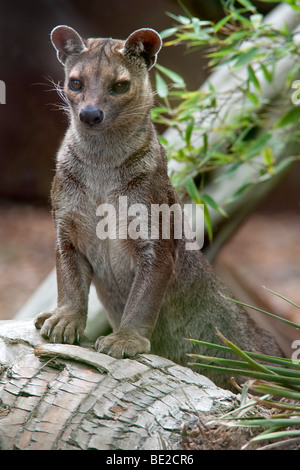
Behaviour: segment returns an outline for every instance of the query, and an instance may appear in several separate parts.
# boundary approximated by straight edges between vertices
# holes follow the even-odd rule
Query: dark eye
[[[112,94],[123,94],[127,92],[129,90],[130,86],[130,82],[128,81],[119,81],[121,82],[117,82],[111,87],[110,92]]]
[[[81,91],[83,87],[83,85],[81,81],[77,79],[70,79],[69,82],[69,88],[73,91]]]

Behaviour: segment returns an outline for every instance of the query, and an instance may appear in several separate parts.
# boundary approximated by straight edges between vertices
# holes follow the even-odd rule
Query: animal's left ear
[[[149,70],[156,64],[157,56],[162,46],[162,41],[160,36],[155,30],[147,28],[148,29],[140,29],[132,33],[125,42],[125,44],[121,52],[128,57],[142,57],[146,62],[147,66]]]

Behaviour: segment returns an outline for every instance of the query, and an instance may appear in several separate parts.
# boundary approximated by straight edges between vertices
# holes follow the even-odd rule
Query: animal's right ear
[[[60,62],[64,65],[68,56],[78,54],[85,50],[86,46],[83,40],[79,34],[72,28],[64,25],[61,25],[54,28],[51,33],[51,40],[53,45],[57,51],[57,57]]]

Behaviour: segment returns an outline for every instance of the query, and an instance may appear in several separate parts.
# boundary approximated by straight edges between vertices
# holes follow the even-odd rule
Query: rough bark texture
[[[34,327],[32,320],[20,321],[0,321],[0,450],[18,449],[43,450],[59,449],[140,450],[176,449],[181,448],[182,429],[196,422],[201,416],[210,417],[232,407],[236,399],[235,394],[216,387],[211,381],[187,368],[179,366],[166,359],[152,355],[142,355],[136,360],[128,359],[118,360],[94,351],[89,347],[55,344],[50,344],[42,339]]]

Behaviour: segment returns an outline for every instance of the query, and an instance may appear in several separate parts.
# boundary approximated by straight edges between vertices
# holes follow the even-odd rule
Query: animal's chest
[[[135,272],[135,263],[133,257],[126,248],[126,244],[124,239],[120,239],[119,232],[118,205],[111,199],[109,203],[103,201],[100,197],[96,198],[85,198],[81,197],[73,207],[70,215],[72,220],[70,234],[71,240],[76,249],[86,257],[93,269],[94,275],[105,284],[117,284],[119,289],[125,293],[129,290],[133,280]]]

